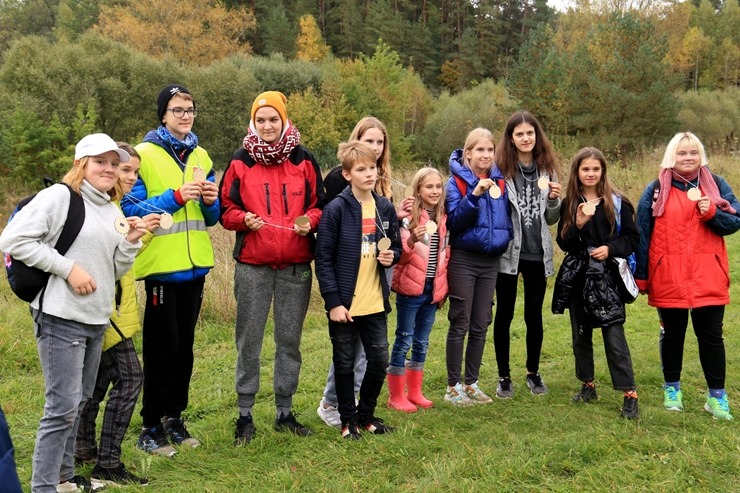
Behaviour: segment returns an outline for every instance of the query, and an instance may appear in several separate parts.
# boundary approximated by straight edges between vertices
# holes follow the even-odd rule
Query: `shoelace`
[[[676,388],[671,386],[670,386],[665,389],[668,396],[669,400],[677,400],[677,396],[678,392]]]

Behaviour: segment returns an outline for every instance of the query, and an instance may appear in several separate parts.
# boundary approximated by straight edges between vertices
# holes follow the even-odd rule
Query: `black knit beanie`
[[[183,93],[187,94],[191,94],[189,90],[181,85],[175,84],[171,84],[166,86],[162,89],[157,97],[157,102],[158,120],[161,125],[161,123],[167,108],[168,103],[175,95]]]

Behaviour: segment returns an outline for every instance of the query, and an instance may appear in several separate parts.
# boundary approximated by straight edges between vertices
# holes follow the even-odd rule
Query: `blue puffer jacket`
[[[449,162],[451,175],[447,185],[445,205],[448,216],[447,224],[450,235],[450,244],[453,250],[457,249],[494,256],[498,256],[505,252],[513,236],[513,231],[507,194],[503,176],[494,163],[491,168],[489,177],[495,181],[503,192],[499,198],[493,199],[487,192],[478,197],[471,195],[479,180],[470,168],[463,164],[463,149],[458,149],[452,152]],[[465,183],[466,190],[460,190],[456,177]]]

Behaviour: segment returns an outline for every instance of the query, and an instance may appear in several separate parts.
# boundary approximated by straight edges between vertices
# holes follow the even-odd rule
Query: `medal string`
[[[166,210],[159,208],[132,195],[128,193],[124,193],[124,197],[126,197],[134,203],[137,207],[146,212],[151,212],[163,214],[169,214]]]
[[[524,181],[533,182],[531,183],[537,182],[540,178],[540,172],[538,167],[534,163],[536,174],[536,178],[534,179],[528,179],[524,171],[522,163],[518,161],[518,166],[520,170],[522,177],[526,180]]]
[[[700,177],[701,176],[697,175],[697,183],[695,186],[693,183],[674,171],[675,170],[671,169],[673,175],[679,178],[689,185],[690,187],[695,188],[700,191]]]
[[[382,233],[384,238],[388,238],[384,227],[382,226],[382,219],[376,205],[374,205],[376,216],[374,220],[375,225],[380,229]],[[379,224],[377,220],[377,219],[380,218],[381,222]]]
[[[404,183],[391,177],[383,176],[382,177],[378,177],[387,180],[394,184],[404,187],[404,188],[408,186]]]

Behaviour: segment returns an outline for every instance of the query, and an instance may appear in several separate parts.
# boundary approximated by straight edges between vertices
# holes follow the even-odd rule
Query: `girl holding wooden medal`
[[[260,381],[260,357],[265,328],[271,304],[274,314],[275,363],[273,384],[276,410],[274,429],[306,437],[311,431],[296,420],[292,407],[294,395],[297,389],[301,364],[300,341],[311,292],[314,236],[321,214],[317,205],[321,196],[322,180],[319,166],[311,152],[300,144],[302,135],[287,117],[286,98],[281,92],[269,91],[258,95],[252,106],[249,128],[242,147],[234,153],[220,183],[221,222],[225,229],[236,231],[234,254],[236,260],[234,289],[237,303],[235,330],[237,351],[236,390],[238,398],[239,418],[236,422],[235,445],[248,444],[256,430],[251,414]]]
[[[607,176],[606,160],[598,149],[587,147],[580,150],[573,159],[568,182],[566,198],[562,202],[556,243],[567,253],[559,270],[554,290],[552,306],[553,313],[564,313],[565,308],[569,310],[572,332],[572,344],[575,361],[576,376],[582,383],[580,391],[573,397],[573,401],[589,403],[597,401],[592,337],[594,329],[601,327],[606,356],[613,388],[624,392],[621,415],[628,419],[636,419],[639,415],[636,387],[630,353],[624,332],[625,310],[618,286],[618,273],[606,260],[616,257],[627,258],[638,246],[639,236],[634,220],[634,208],[628,199],[616,189]],[[616,214],[620,214],[620,227],[617,224]],[[622,205],[615,205],[618,200]]]
[[[492,302],[498,270],[499,256],[504,253],[513,235],[508,199],[503,176],[494,162],[494,137],[488,129],[476,128],[468,134],[464,148],[453,151],[450,157],[451,176],[447,184],[445,206],[448,216],[447,226],[450,232],[451,251],[448,272],[450,306],[448,316],[450,323],[447,339],[447,390],[444,400],[456,406],[491,402],[491,398],[478,387],[478,379],[488,327],[492,320]],[[461,374],[463,354],[465,352],[465,372]],[[468,338],[467,348],[464,348],[466,334]]]
[[[685,335],[690,314],[698,345],[699,356],[708,389],[708,396],[703,408],[717,419],[732,420],[728,399],[725,389],[726,361],[723,337],[723,321],[725,306],[729,304],[729,264],[727,248],[723,237],[740,230],[740,205],[729,184],[721,177],[710,172],[704,147],[694,134],[686,132],[675,135],[667,146],[658,179],[649,184],[639,202],[637,222],[641,234],[635,277],[639,289],[648,294],[648,304],[657,308],[662,322],[659,347],[664,377],[664,408],[670,411],[683,411],[683,402],[680,382]]]
[[[397,320],[396,337],[391,354],[387,377],[389,392],[388,407],[410,413],[417,411],[417,406],[428,408],[434,404],[422,394],[423,370],[429,343],[429,337],[438,307],[444,303],[447,295],[447,271],[448,255],[446,227],[446,215],[444,211],[444,181],[440,172],[433,168],[422,168],[416,174],[411,185],[415,199],[410,218],[404,219],[401,230],[402,255],[394,270],[392,290],[397,293]],[[410,349],[411,353],[410,361],[405,360]]]
[[[553,244],[549,226],[557,222],[560,215],[561,184],[557,182],[561,173],[555,152],[538,120],[527,111],[517,111],[508,120],[496,150],[496,163],[506,180],[506,187],[510,205],[514,236],[505,253],[501,255],[499,262],[499,272],[496,284],[496,310],[493,327],[493,333],[499,380],[495,396],[502,398],[511,398],[515,392],[510,373],[510,328],[514,314],[520,273],[523,280],[524,294],[524,318],[526,326],[526,348],[527,352],[525,381],[533,395],[545,394],[548,390],[539,373],[539,367],[543,335],[542,309],[548,277],[554,274],[553,255]]]
[[[78,486],[89,492],[89,481],[75,474],[73,457],[79,414],[93,390],[100,360],[104,336],[113,308],[115,281],[131,269],[137,252],[141,246],[140,238],[147,232],[145,221],[137,217],[127,218],[123,221],[128,227],[125,235],[116,229],[122,211],[112,202],[120,197],[119,165],[129,161],[129,154],[105,134],[93,134],[80,139],[75,148],[74,165],[62,180],[67,186],[57,184],[39,192],[31,202],[19,211],[0,236],[0,250],[29,266],[40,268],[51,274],[44,290],[31,303],[38,352],[44,377],[46,402],[36,437],[31,485],[33,491],[74,491]],[[66,221],[71,194],[79,194],[84,202],[84,222],[69,250],[62,256],[54,248]]]

